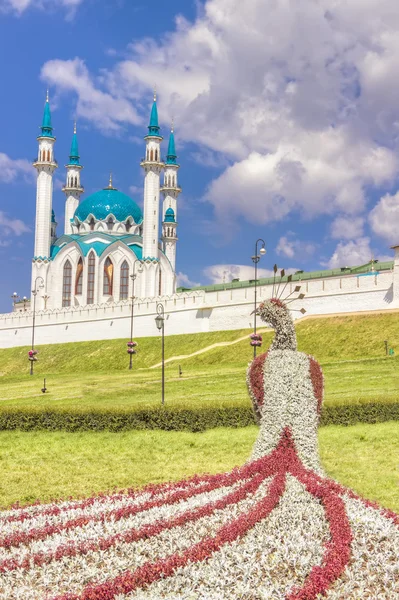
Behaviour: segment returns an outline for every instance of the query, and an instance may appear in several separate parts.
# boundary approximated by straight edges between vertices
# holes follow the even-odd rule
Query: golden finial
[[[49,90],[47,87],[46,96],[46,103],[50,102],[49,101]]]
[[[154,102],[156,102],[157,98],[157,93],[156,86],[154,86]]]
[[[171,133],[174,133],[174,117],[172,117],[171,129]]]
[[[113,187],[112,174],[112,170],[110,173],[109,182],[109,186],[108,186],[111,190]]]
[[[77,124],[75,119],[74,124],[74,134],[78,133],[77,132]]]

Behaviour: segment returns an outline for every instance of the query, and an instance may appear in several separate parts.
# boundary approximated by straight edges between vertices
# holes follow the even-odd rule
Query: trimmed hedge
[[[243,427],[255,424],[252,407],[243,407],[206,408],[193,410],[179,409],[173,410],[163,407],[133,411],[92,411],[80,412],[45,410],[46,411],[5,409],[0,412],[0,430],[12,430],[31,431],[38,430],[75,432],[82,431],[104,431],[117,432],[131,430],[155,430],[200,432],[217,427],[230,427],[234,428]],[[367,403],[369,404],[323,407],[320,425],[352,425],[358,423],[376,423],[394,420],[399,420],[399,403]]]

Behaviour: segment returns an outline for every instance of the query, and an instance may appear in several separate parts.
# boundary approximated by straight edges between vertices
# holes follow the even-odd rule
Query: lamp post
[[[35,328],[35,321],[36,297],[38,292],[37,283],[41,279],[40,288],[44,288],[44,279],[40,276],[35,278],[34,289],[32,290],[33,300],[33,310],[32,333],[32,337],[31,350],[29,354],[30,366],[30,375],[33,375],[33,364],[36,359],[36,355],[37,353],[34,348]]]
[[[253,340],[254,356],[254,360],[256,357],[257,342],[256,335],[256,321],[257,313],[256,315],[257,305],[257,266],[262,256],[266,254],[265,241],[260,237],[255,244],[255,254],[251,258],[254,264],[255,270],[255,279],[254,302],[254,336]],[[258,250],[259,243],[262,243],[262,247]]]
[[[137,345],[133,340],[133,330],[134,308],[134,300],[135,298],[134,293],[135,281],[137,277],[137,274],[135,270],[137,262],[140,266],[138,272],[141,273],[143,272],[142,261],[138,259],[136,259],[133,264],[133,272],[130,276],[132,280],[132,292],[131,301],[132,299],[131,308],[130,331],[130,342],[128,343],[129,363],[129,370],[131,370],[133,365],[133,356],[136,352],[135,347]]]
[[[155,319],[158,330],[162,331],[162,405],[164,405],[165,380],[164,374],[165,376],[164,362],[165,364],[164,355],[164,323],[165,319],[164,312],[164,307],[162,303],[158,303],[156,308],[157,310],[157,315]]]

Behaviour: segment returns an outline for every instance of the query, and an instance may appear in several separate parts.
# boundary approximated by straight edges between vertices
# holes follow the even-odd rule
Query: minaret
[[[51,238],[52,194],[53,196],[53,173],[58,166],[54,158],[54,144],[56,139],[53,135],[53,130],[52,126],[48,92],[47,93],[44,114],[41,129],[41,133],[37,139],[39,143],[38,156],[33,165],[37,171],[36,219],[35,236],[35,245],[34,258],[48,259],[50,254]]]
[[[75,121],[70,154],[69,157],[69,162],[66,166],[67,172],[66,183],[62,190],[66,194],[65,213],[65,225],[64,230],[65,234],[71,234],[72,230],[71,221],[78,206],[81,194],[85,191],[81,185],[80,176],[80,172],[83,168],[79,160],[80,158],[78,148],[77,134]]]
[[[177,158],[175,146],[174,129],[173,123],[169,140],[168,151],[166,159],[164,177],[164,183],[161,191],[164,195],[163,208],[163,232],[162,239],[165,254],[169,260],[174,272],[176,268],[176,264],[177,220],[177,199],[182,190],[178,184],[178,172],[179,166],[177,163]],[[175,282],[173,282],[173,293],[175,290]]]
[[[58,166],[54,156],[54,144],[56,139],[53,134],[48,92],[47,93],[42,124],[41,129],[41,133],[37,139],[39,144],[38,155],[33,164],[37,171],[36,215],[34,255],[32,269],[32,290],[36,289],[36,283],[43,285],[43,281],[36,281],[39,276],[43,278],[44,284],[44,295],[47,291],[47,274],[49,262],[52,239],[52,207],[53,185],[53,174]],[[43,308],[42,295],[38,294],[36,305],[37,309]]]
[[[158,245],[159,235],[160,182],[160,175],[164,165],[161,159],[161,142],[163,138],[160,134],[156,97],[156,93],[154,93],[154,99],[148,128],[149,132],[145,138],[146,142],[146,153],[141,165],[144,169],[145,173],[144,194],[144,215],[143,238],[143,259],[145,263],[145,268],[144,287],[141,291],[141,295],[146,296],[154,296],[158,295],[159,287],[159,249]]]

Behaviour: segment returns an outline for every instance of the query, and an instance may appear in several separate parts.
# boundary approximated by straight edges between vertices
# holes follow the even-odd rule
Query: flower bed
[[[282,301],[261,304],[261,318],[271,317],[276,328],[276,338],[268,354],[257,358],[249,369],[247,379],[260,429],[251,458],[244,466],[224,474],[198,476],[185,481],[75,501],[15,508],[0,514],[0,599],[49,600],[147,600],[157,599],[266,600],[372,599],[391,600],[399,597],[399,516],[362,499],[324,475],[319,460],[316,436],[323,391],[322,372],[315,359],[296,351],[296,337]]]

